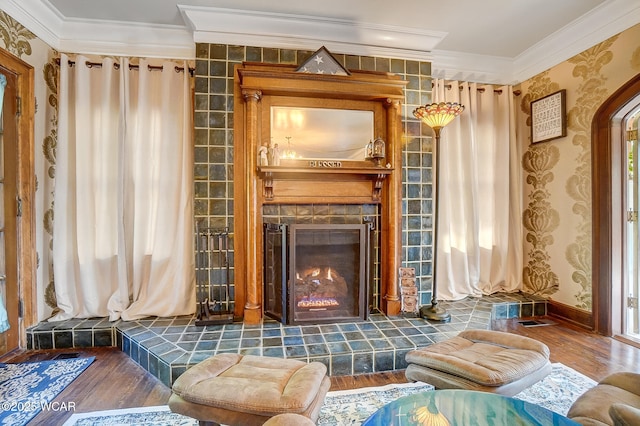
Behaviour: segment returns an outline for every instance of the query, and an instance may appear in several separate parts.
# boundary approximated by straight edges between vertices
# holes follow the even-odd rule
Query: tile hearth
[[[215,354],[225,352],[300,359],[306,361],[317,361],[325,363],[331,376],[352,375],[406,368],[405,356],[408,351],[449,338],[466,329],[488,329],[492,319],[525,318],[546,315],[546,299],[520,293],[501,293],[480,298],[469,298],[453,302],[439,302],[451,313],[452,321],[444,324],[411,317],[390,317],[380,314],[372,314],[367,321],[312,325],[284,325],[276,321],[266,320],[260,325],[245,325],[241,322],[222,325],[195,326],[196,317],[155,317],[132,321],[109,322],[106,318],[74,319],[58,322],[43,322],[27,330],[28,349],[54,349],[103,346],[117,346],[136,362],[168,386],[189,367]]]

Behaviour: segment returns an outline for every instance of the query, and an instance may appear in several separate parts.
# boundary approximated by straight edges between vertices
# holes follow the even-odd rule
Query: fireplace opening
[[[265,257],[264,298],[265,314],[286,324],[317,323],[363,320],[367,317],[368,291],[370,276],[370,226],[366,224],[264,224]]]

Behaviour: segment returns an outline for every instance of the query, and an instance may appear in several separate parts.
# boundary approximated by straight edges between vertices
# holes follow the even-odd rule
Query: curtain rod
[[[96,62],[85,61],[85,65],[90,68],[95,67],[102,67],[102,63]],[[151,71],[156,70],[161,71],[163,70],[163,66],[148,65],[147,68]],[[135,64],[129,64],[129,70],[138,70],[140,66]],[[175,66],[175,72],[184,72],[184,67]],[[188,68],[189,74],[193,77],[195,69],[193,68]],[[113,63],[114,69],[120,69],[120,64],[118,63]],[[74,66],[77,62],[70,60],[68,62],[69,66]],[[60,66],[60,58],[56,58],[56,64]]]
[[[522,93],[521,92],[520,90],[514,90],[513,92],[514,96],[518,96]],[[485,92],[486,89],[482,87],[476,89],[477,91],[481,93]],[[493,89],[494,93],[499,94],[503,92],[501,89]],[[447,89],[451,91],[452,85],[448,84],[443,86]],[[459,90],[461,90],[464,88],[461,86],[459,86]],[[434,85],[432,82],[432,87],[434,87]],[[469,89],[471,89],[470,86]]]

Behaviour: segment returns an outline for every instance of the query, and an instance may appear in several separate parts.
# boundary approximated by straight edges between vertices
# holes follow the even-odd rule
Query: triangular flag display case
[[[315,74],[344,75],[351,75],[351,73],[339,63],[327,49],[323,46],[315,52],[304,62],[297,68],[296,72],[310,73]]]

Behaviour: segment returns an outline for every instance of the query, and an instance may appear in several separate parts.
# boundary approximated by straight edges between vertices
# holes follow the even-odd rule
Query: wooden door
[[[19,306],[20,302],[16,259],[17,255],[16,218],[17,196],[16,173],[18,132],[17,131],[18,111],[17,76],[0,65],[0,73],[6,80],[0,118],[0,268],[0,287],[3,298],[2,302],[6,310],[9,322],[9,329],[0,334],[0,353],[6,353],[19,347]]]
[[[10,329],[0,334],[0,356],[19,347],[26,348],[26,328],[35,324],[38,320],[35,288],[37,257],[35,247],[35,224],[33,207],[35,194],[34,141],[35,98],[34,93],[34,68],[5,50],[0,48],[0,71],[7,79],[4,96],[0,140],[0,289],[9,319]]]

